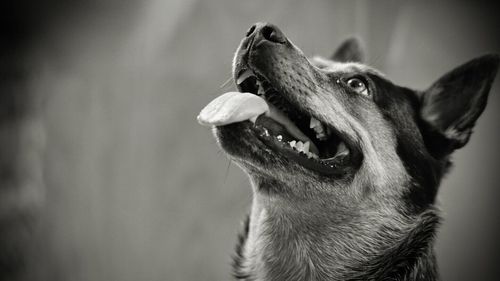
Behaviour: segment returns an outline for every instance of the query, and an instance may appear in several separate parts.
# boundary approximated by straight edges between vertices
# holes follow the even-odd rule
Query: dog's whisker
[[[219,86],[220,89],[222,89],[229,85],[229,84],[232,80],[234,78],[230,77],[226,80],[226,81]]]
[[[377,66],[377,64],[386,56],[384,55],[386,54],[380,53],[372,59],[369,60],[369,65],[376,66]]]
[[[229,157],[228,162],[226,170],[224,179],[223,184],[224,186],[227,180],[231,164],[232,164],[232,161]]]

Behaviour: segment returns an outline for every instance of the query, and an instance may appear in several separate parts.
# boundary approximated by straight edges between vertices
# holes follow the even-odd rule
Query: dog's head
[[[262,114],[258,118],[216,127],[215,134],[221,146],[249,175],[258,188],[257,193],[274,199],[278,206],[302,206],[316,215],[323,216],[331,211],[353,214],[365,209],[374,210],[374,205],[387,209],[392,206],[406,210],[421,210],[433,203],[440,180],[448,165],[450,154],[467,143],[475,122],[485,107],[488,93],[497,70],[499,58],[493,54],[477,58],[453,70],[439,79],[425,91],[416,91],[394,84],[378,71],[361,63],[363,56],[359,40],[350,39],[340,46],[331,59],[316,58],[308,59],[276,26],[259,23],[249,28],[234,57],[233,74],[239,91],[258,95],[266,101],[274,114]]]

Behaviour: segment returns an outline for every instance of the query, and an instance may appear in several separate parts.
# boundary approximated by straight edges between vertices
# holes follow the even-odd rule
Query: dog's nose
[[[247,32],[246,37],[254,36],[254,43],[264,40],[269,41],[275,43],[279,43],[281,44],[286,42],[286,38],[282,31],[274,25],[267,23],[255,23]]]

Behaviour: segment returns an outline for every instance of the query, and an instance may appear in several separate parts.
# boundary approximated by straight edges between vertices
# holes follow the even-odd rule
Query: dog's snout
[[[282,31],[274,25],[266,23],[256,23],[248,30],[246,36],[249,37],[254,36],[254,42],[256,43],[260,41],[269,41],[275,43],[279,43],[281,44],[286,42],[286,38]]]

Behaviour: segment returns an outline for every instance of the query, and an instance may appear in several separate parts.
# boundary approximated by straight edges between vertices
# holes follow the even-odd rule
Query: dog
[[[483,111],[499,65],[499,56],[489,54],[474,59],[452,70],[440,78],[425,91],[417,91],[394,84],[378,71],[362,63],[364,55],[361,42],[354,38],[346,40],[329,59],[314,57],[309,59],[275,25],[258,22],[250,28],[241,42],[234,57],[233,76],[239,91],[227,93],[215,99],[200,112],[198,120],[201,124],[213,127],[218,144],[248,175],[253,189],[253,202],[238,243],[234,260],[234,278],[242,280],[439,280],[433,245],[436,231],[441,221],[435,202],[440,182],[451,166],[450,155],[468,142],[476,121]]]

